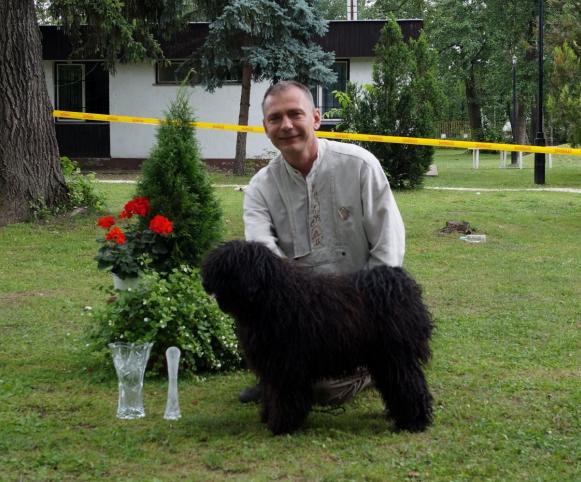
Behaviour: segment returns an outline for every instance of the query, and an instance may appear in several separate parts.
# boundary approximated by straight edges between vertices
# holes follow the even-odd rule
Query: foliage
[[[170,236],[173,231],[173,223],[165,217],[159,214],[153,215],[148,197],[137,197],[127,203],[117,219],[112,216],[105,216],[100,218],[96,224],[107,231],[105,238],[97,240],[101,245],[95,258],[97,260],[99,269],[109,269],[113,273],[123,279],[136,277],[149,266],[157,266],[165,264],[170,252],[168,247],[172,240]]]
[[[164,57],[159,43],[160,39],[168,38],[171,34],[186,26],[188,15],[192,13],[192,2],[188,0],[134,1],[103,0],[96,2],[92,0],[51,0],[48,9],[48,15],[62,25],[71,38],[74,50],[71,56],[85,58],[103,58],[108,69],[113,71],[117,62],[125,63],[142,61],[150,58],[159,59]]]
[[[87,208],[92,211],[99,211],[103,210],[105,201],[104,195],[96,188],[96,179],[94,173],[82,174],[80,169],[75,161],[65,156],[61,157],[61,167],[65,180],[67,186],[69,199],[67,208],[75,208],[82,207]]]
[[[326,84],[335,81],[335,75],[331,68],[335,55],[323,51],[319,45],[315,42],[315,38],[323,36],[327,30],[327,22],[318,16],[312,7],[304,0],[294,0],[287,2],[268,0],[235,0],[227,2],[219,16],[211,23],[210,32],[204,45],[199,52],[199,60],[198,75],[201,82],[211,92],[233,77],[239,76],[243,66],[247,64],[252,68],[252,80],[257,81],[277,79],[293,79],[312,86],[319,83]]]
[[[547,37],[549,48],[553,47],[553,53],[554,61],[547,104],[548,110],[553,122],[564,129],[568,141],[574,145],[581,145],[581,84],[579,80],[581,76],[581,2],[577,0],[551,0],[549,3],[556,11],[560,12],[557,18],[549,18]]]
[[[347,20],[347,8],[345,0],[316,0],[314,3],[316,9],[322,17],[327,20]],[[357,0],[357,12],[359,20],[363,17],[366,7],[367,0]]]
[[[43,221],[53,216],[57,216],[71,211],[78,208],[91,212],[98,212],[103,210],[105,205],[105,196],[97,187],[95,175],[94,173],[83,174],[78,166],[77,162],[65,156],[60,158],[60,167],[63,175],[67,190],[67,194],[66,199],[50,207],[42,200],[38,200],[30,203],[30,214],[32,219],[36,221]]]
[[[90,328],[90,337],[92,349],[97,351],[104,350],[108,343],[116,341],[137,342],[154,341],[148,371],[161,375],[166,374],[165,351],[171,346],[176,346],[181,350],[180,369],[186,372],[197,373],[209,371],[222,371],[239,366],[240,358],[238,352],[233,320],[219,310],[214,300],[205,293],[197,270],[184,266],[174,269],[165,279],[155,272],[149,272],[144,275],[135,289],[110,292],[115,297],[103,309],[94,311],[92,316],[93,324]]]
[[[538,90],[538,0],[511,1],[507,2],[502,0],[460,2],[453,0],[438,0],[428,3],[425,28],[430,41],[440,54],[439,63],[441,76],[447,84],[459,81],[464,83],[463,101],[467,109],[472,128],[478,138],[482,137],[478,131],[482,126],[478,122],[483,119],[496,128],[501,126],[510,119],[513,108],[512,93],[512,58],[516,57],[516,84],[517,142],[525,144],[535,138],[536,124],[536,94]],[[579,28],[579,0],[550,0],[545,2],[545,28],[547,43],[544,54],[545,78],[544,88],[550,95],[554,84],[549,82],[552,69],[554,45],[560,45]],[[446,90],[450,105],[458,104],[459,97],[456,90]],[[554,127],[558,130],[560,121],[553,117]]]
[[[153,211],[171,219],[174,226],[174,233],[166,245],[168,252],[163,258],[154,258],[150,265],[154,269],[167,272],[183,264],[197,266],[206,252],[222,238],[222,212],[202,162],[192,122],[193,116],[187,95],[182,88],[176,98],[170,105],[163,124],[159,128],[157,134],[157,142],[149,157],[142,165],[142,174],[137,189],[138,194],[149,199]],[[146,227],[147,219],[141,219],[141,229]]]
[[[426,0],[375,0],[364,13],[363,17],[380,19],[387,18],[390,16],[394,16],[397,18],[424,18],[426,11],[429,6],[430,2]]]
[[[418,40],[411,40],[408,45],[403,41],[401,31],[396,21],[392,18],[385,25],[376,48],[377,57],[373,69],[374,84],[363,88],[349,83],[346,94],[338,94],[342,121],[337,128],[338,130],[411,137],[433,137],[435,130],[435,121],[444,103],[442,89],[438,81],[434,54],[429,48],[425,37],[421,34]],[[430,166],[434,148],[415,146],[408,144],[372,143],[365,145],[380,161],[393,188],[415,188],[423,183],[423,176]]]
[[[554,121],[565,128],[568,141],[574,146],[581,144],[581,83],[579,79],[581,78],[581,57],[579,57],[566,41],[562,47],[556,47],[554,53],[555,57],[553,83],[554,89],[548,99],[548,108]]]

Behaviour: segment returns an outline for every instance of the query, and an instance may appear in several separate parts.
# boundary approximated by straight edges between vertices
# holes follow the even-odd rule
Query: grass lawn
[[[144,391],[146,418],[136,421],[116,420],[117,384],[111,365],[105,377],[89,372],[83,349],[83,329],[91,322],[86,309],[104,303],[106,295],[99,287],[111,285],[110,275],[96,270],[96,216],[59,219],[41,225],[23,224],[0,228],[0,480],[154,480],[441,481],[581,481],[581,348],[581,193],[513,191],[490,192],[483,188],[534,188],[531,160],[525,157],[525,169],[498,169],[498,155],[481,155],[481,169],[472,171],[470,154],[444,149],[435,154],[440,177],[425,180],[428,187],[478,187],[483,191],[450,191],[426,189],[395,194],[407,227],[406,267],[424,287],[425,298],[435,317],[437,327],[433,341],[434,358],[427,373],[436,400],[435,424],[423,434],[396,433],[382,415],[382,405],[375,391],[365,392],[343,410],[330,413],[319,410],[311,414],[304,429],[290,436],[274,437],[260,424],[256,407],[238,404],[237,391],[254,380],[246,371],[179,380],[182,420],[170,423],[163,419],[167,386],[166,380],[146,378]],[[581,188],[581,158],[554,158],[552,169],[547,169],[547,187]],[[231,187],[216,189],[224,207],[229,238],[242,237],[241,206],[243,193]],[[449,220],[465,220],[488,237],[486,243],[473,245],[437,231]],[[102,184],[112,211],[116,212],[133,193],[133,184]],[[215,183],[244,184],[247,178],[212,175]]]

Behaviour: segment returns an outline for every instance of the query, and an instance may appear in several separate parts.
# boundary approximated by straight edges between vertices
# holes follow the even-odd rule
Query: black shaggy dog
[[[248,363],[263,383],[262,420],[274,434],[293,432],[302,425],[313,405],[313,384],[320,379],[339,377],[354,371],[358,367],[367,367],[398,430],[423,431],[432,421],[432,400],[423,371],[423,366],[430,357],[429,341],[433,326],[430,315],[422,302],[420,287],[400,268],[380,267],[350,275],[320,275],[296,266],[277,256],[259,242],[231,241],[220,246],[208,255],[202,269],[203,286],[207,292],[215,296],[220,308],[235,318],[240,342]]]

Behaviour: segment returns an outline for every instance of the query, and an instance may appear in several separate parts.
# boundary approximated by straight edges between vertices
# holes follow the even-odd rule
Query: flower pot
[[[145,417],[145,412],[143,402],[143,385],[144,373],[153,343],[150,342],[141,344],[131,343],[115,342],[108,345],[111,350],[113,361],[118,379],[119,392],[117,414],[117,418],[124,419],[136,419]]]
[[[112,274],[113,280],[113,284],[115,289],[124,291],[130,289],[135,289],[138,285],[140,281],[139,276],[135,277],[121,278],[113,272]]]

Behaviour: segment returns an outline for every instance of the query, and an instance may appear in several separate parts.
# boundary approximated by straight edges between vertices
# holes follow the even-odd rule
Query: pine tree
[[[177,97],[170,105],[163,124],[158,129],[156,145],[142,167],[142,176],[138,185],[138,194],[150,198],[151,212],[167,216],[174,224],[174,234],[169,239],[169,256],[164,256],[161,261],[154,260],[152,268],[166,272],[182,264],[199,266],[205,252],[220,240],[222,235],[222,212],[202,162],[192,122],[193,115],[186,92],[181,88]],[[150,220],[143,219],[144,225]]]

